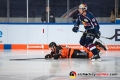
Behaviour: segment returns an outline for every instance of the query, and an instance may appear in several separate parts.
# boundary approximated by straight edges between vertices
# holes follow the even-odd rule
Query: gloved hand
[[[72,31],[77,33],[77,32],[79,28],[80,27],[75,26],[77,27],[73,27],[72,30]]]
[[[54,60],[55,59],[61,58],[61,54],[55,54],[54,56]]]
[[[101,32],[99,31],[95,33],[95,36],[98,40],[100,38]]]
[[[45,59],[48,59],[53,57],[49,54],[47,54],[46,56],[45,54]]]

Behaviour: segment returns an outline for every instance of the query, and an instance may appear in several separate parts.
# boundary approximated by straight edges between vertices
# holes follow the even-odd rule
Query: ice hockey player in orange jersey
[[[93,53],[87,49],[85,48],[84,47],[84,51],[83,53],[80,49],[68,48],[64,46],[57,45],[55,42],[51,42],[49,45],[50,50],[51,48],[51,53],[46,55],[45,54],[45,58],[52,58],[56,59],[61,58],[87,58],[85,59],[90,58],[93,56]],[[97,47],[100,52],[100,50],[101,48],[105,50],[107,50],[104,45],[103,45],[100,43],[96,41],[95,44]]]

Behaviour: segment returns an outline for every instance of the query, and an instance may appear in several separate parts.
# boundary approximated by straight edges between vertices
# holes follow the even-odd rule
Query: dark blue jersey
[[[99,25],[96,19],[93,15],[92,13],[87,11],[85,16],[78,14],[78,17],[75,25],[73,26],[78,26],[79,27],[81,21],[84,26],[85,30],[91,29],[95,29],[96,32],[100,31],[99,30]]]

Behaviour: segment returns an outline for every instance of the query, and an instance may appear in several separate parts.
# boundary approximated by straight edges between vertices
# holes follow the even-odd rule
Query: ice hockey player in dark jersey
[[[79,7],[78,11],[79,11],[78,17],[74,26],[72,29],[72,31],[77,33],[78,32],[80,23],[82,23],[84,25],[85,31],[86,33],[87,31],[87,34],[85,33],[84,32],[79,42],[80,44],[81,45],[85,47],[90,50],[93,54],[94,55],[91,59],[92,61],[96,60],[100,60],[101,61],[100,57],[99,52],[98,52],[96,47],[94,43],[93,45],[93,42],[95,38],[99,39],[101,34],[100,33],[99,28],[100,30],[100,27],[96,19],[91,12],[87,11],[87,5],[85,4],[80,4]],[[94,36],[90,34],[92,34],[96,35]]]
[[[69,48],[65,46],[58,45],[54,42],[51,42],[49,45],[50,50],[51,48],[51,53],[46,55],[45,54],[45,58],[52,58],[56,59],[61,58],[87,58],[85,59],[90,58],[93,56],[93,53],[87,49],[85,48],[84,47],[84,52],[80,51],[80,49],[75,48],[77,49],[74,48]],[[96,41],[95,43],[96,44],[94,45],[99,47],[100,48],[96,50],[104,49],[105,50],[106,49],[105,46],[100,43]]]

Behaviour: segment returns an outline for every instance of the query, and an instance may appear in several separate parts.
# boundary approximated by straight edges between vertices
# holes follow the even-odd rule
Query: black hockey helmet
[[[54,47],[55,46],[56,47],[57,46],[55,42],[51,42],[49,45],[49,47]]]

